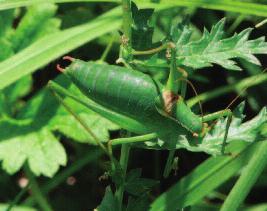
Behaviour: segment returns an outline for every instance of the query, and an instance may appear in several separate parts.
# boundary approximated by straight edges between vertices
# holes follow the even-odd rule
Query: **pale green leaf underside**
[[[233,59],[237,58],[241,58],[251,63],[258,65],[260,65],[259,60],[252,54],[267,54],[267,44],[265,41],[264,36],[254,40],[249,40],[248,38],[252,30],[251,28],[246,29],[239,33],[234,35],[229,38],[224,38],[224,33],[223,29],[225,20],[223,19],[212,27],[211,31],[209,33],[205,28],[201,40],[180,44],[178,41],[176,45],[177,49],[177,62],[181,65],[183,65],[197,69],[205,67],[212,66],[212,64],[217,64],[227,69],[238,70],[242,70],[236,63]]]
[[[1,132],[0,137],[0,159],[2,162],[2,166],[4,170],[11,174],[17,172],[21,168],[23,164],[27,161],[31,169],[35,175],[40,175],[42,174],[51,178],[58,169],[60,165],[66,165],[66,155],[65,151],[63,147],[54,136],[50,131],[45,128],[34,128],[34,125],[21,125],[11,122],[2,120],[0,123],[0,128]]]

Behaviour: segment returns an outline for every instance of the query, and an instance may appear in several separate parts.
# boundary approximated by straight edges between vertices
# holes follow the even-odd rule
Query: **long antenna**
[[[229,107],[232,106],[233,103],[236,102],[237,99],[247,90],[249,86],[245,86],[247,87],[244,87],[241,91],[229,104],[225,109],[231,108]],[[267,68],[266,68],[257,76],[264,74],[265,71],[266,73],[267,69]]]
[[[198,94],[195,87],[192,83],[192,82],[187,79],[183,78],[180,78],[176,81],[182,80],[180,81],[184,81],[189,84],[193,91],[196,96],[198,96]],[[201,114],[202,119],[204,115],[201,101],[200,99],[198,102]]]

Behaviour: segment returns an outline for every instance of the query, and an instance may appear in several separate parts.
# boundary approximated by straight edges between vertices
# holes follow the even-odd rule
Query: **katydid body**
[[[149,76],[143,73],[122,67],[110,65],[107,65],[107,68],[103,68],[103,64],[100,65],[92,62],[86,62],[75,59],[70,66],[66,68],[64,72],[68,75],[71,79],[84,94],[97,103],[113,111],[130,117],[143,124],[144,126],[144,133],[156,132],[161,137],[172,136],[180,134],[186,134],[189,132],[199,134],[202,130],[202,123],[201,118],[193,113],[185,103],[182,97],[177,95],[176,109],[175,116],[168,117],[167,110],[165,115],[160,112],[155,103],[157,98],[162,95],[163,85],[155,81]],[[133,128],[131,132],[140,133]]]
[[[155,138],[159,138],[165,141],[167,147],[173,148],[177,138],[181,135],[186,136],[191,136],[192,139],[198,137],[199,142],[211,128],[205,123],[224,116],[231,116],[231,111],[228,109],[216,112],[203,117],[194,114],[186,104],[181,96],[151,78],[149,75],[123,67],[109,65],[99,64],[92,62],[85,62],[81,60],[66,57],[64,58],[72,62],[66,69],[62,69],[58,65],[58,69],[66,74],[83,93],[89,98],[86,102],[69,93],[65,90],[57,85],[51,82],[49,86],[53,90],[61,95],[66,95],[80,102],[101,115],[133,133],[140,135],[139,137],[133,137],[124,139],[122,138],[114,140],[111,145],[117,144],[141,142]],[[225,134],[222,140],[222,152],[223,154],[227,138],[228,130],[231,122],[229,117]],[[176,68],[172,68],[170,76],[176,71]]]

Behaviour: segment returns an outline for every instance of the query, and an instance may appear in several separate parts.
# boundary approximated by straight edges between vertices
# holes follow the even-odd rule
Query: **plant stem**
[[[111,49],[115,39],[115,35],[113,34],[111,39],[110,40],[103,53],[100,59],[101,62],[104,62],[105,61],[107,56]]]
[[[120,165],[122,169],[122,173],[123,181],[120,185],[115,194],[115,195],[117,198],[119,207],[119,211],[121,211],[123,207],[123,198],[124,186],[127,168],[129,156],[130,149],[130,145],[129,144],[125,144],[121,146]],[[132,23],[131,4],[131,0],[122,0],[123,20],[123,32],[125,37],[127,41],[127,48],[130,49],[131,49],[131,33],[132,35],[131,28]],[[121,54],[123,47],[123,45],[122,44],[120,54]]]
[[[121,185],[120,183],[120,186],[116,192],[116,194],[119,206],[119,211],[123,210],[122,209],[123,202],[123,198],[124,186],[125,180],[127,169],[128,162],[129,158],[130,146],[131,145],[126,144],[122,145],[121,150],[120,161],[120,165],[122,169],[122,173],[123,181]]]
[[[223,94],[225,94],[234,91],[242,92],[244,90],[248,88],[264,82],[267,81],[267,74],[259,74],[261,75],[257,75],[249,77],[245,79],[244,79],[238,83],[226,86],[216,89],[212,91],[201,94],[196,97],[192,98],[191,99],[187,101],[187,103],[190,107],[194,105],[200,101],[204,102],[205,101],[221,96]]]
[[[21,199],[27,191],[30,185],[30,183],[28,183],[28,185],[23,188],[19,193],[19,194],[16,195],[15,199],[11,202],[6,210],[7,211],[11,211],[14,205],[18,204]]]
[[[226,211],[230,210],[233,211],[238,209],[238,208],[244,200],[255,183],[267,164],[267,141],[262,141],[264,142],[259,143],[257,147],[256,154],[255,152],[253,156],[244,170],[228,196],[225,201],[221,209],[221,211]]]
[[[48,194],[50,191],[54,189],[62,183],[66,181],[67,178],[83,168],[84,166],[93,161],[94,161],[104,154],[102,150],[98,149],[93,149],[95,150],[90,150],[87,154],[80,158],[72,164],[66,168],[64,170],[53,177],[53,180],[51,180],[42,186],[41,185],[41,190],[44,194]],[[31,196],[24,201],[24,204],[31,206],[33,206],[35,202],[33,197]]]
[[[129,44],[131,47],[131,27],[132,23],[131,6],[131,1],[129,0],[122,0],[123,19],[123,30],[124,36],[125,36],[128,41],[129,39]]]
[[[30,188],[32,192],[33,196],[38,204],[40,206],[41,210],[46,211],[51,211],[53,210],[43,194],[40,189],[38,184],[28,166],[27,165],[24,169],[26,175],[30,182]]]

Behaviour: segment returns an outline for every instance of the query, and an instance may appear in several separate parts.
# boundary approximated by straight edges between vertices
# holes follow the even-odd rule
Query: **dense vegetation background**
[[[0,158],[2,165],[0,172],[0,210],[6,210],[11,203],[20,205],[15,210],[60,210],[69,211],[94,209],[101,203],[107,186],[111,184],[111,180],[98,180],[107,171],[108,159],[99,147],[90,144],[94,140],[89,140],[85,132],[81,132],[80,126],[56,101],[46,88],[47,81],[54,79],[65,87],[70,86],[70,82],[56,71],[56,64],[60,63],[64,65],[60,57],[66,54],[84,60],[101,60],[114,65],[119,55],[120,39],[118,31],[121,27],[121,10],[117,1],[105,2],[73,2],[57,4],[36,4],[32,1],[0,1]],[[209,30],[225,16],[225,37],[230,37],[236,32],[240,32],[247,28],[254,28],[248,38],[252,40],[267,34],[266,24],[255,29],[255,25],[263,20],[267,15],[267,5],[265,1],[200,1],[194,0],[189,2],[150,4],[155,10],[148,26],[154,27],[153,41],[158,42],[169,33],[172,25],[182,22],[186,17],[193,32],[192,40],[200,39],[204,27]],[[236,107],[242,100],[246,100],[245,121],[254,118],[267,103],[267,77],[262,75],[257,77],[267,65],[266,55],[258,55],[262,66],[236,59],[243,71],[233,71],[225,69],[218,65],[203,68],[191,75],[190,79],[199,93],[205,93],[203,107],[205,113],[213,112],[225,108],[243,88],[249,87],[231,108]],[[182,149],[175,151],[178,158],[178,168],[167,178],[161,177],[169,151],[133,148],[130,155],[128,169],[142,168],[142,177],[160,181],[159,183],[153,183],[151,191],[146,196],[146,202],[137,202],[130,210],[146,207],[144,203],[151,202],[191,172],[199,165],[210,157],[206,153],[191,152]],[[222,174],[228,175],[222,160],[209,160],[223,164],[216,170],[222,173],[214,179],[193,188],[204,190],[200,195],[196,191],[190,195],[190,190],[181,193],[187,197],[180,197],[178,201],[193,200],[187,204],[194,204],[192,210],[218,210],[236,181],[242,169],[257,151],[257,143],[236,163],[234,157],[229,168],[236,169],[227,176],[220,178]],[[104,140],[119,137],[122,131],[115,125],[73,102],[69,101],[77,113],[86,119],[88,125]],[[265,168],[243,204],[243,210],[267,210],[267,169]],[[189,88],[186,98],[195,100],[194,94]],[[266,138],[267,124],[259,130]],[[148,2],[136,1],[139,8]],[[114,154],[119,157],[120,151],[116,147]],[[144,186],[152,183],[142,181]],[[207,189],[210,184],[213,190]],[[207,169],[213,168],[212,163]],[[26,185],[31,181],[29,188]]]

